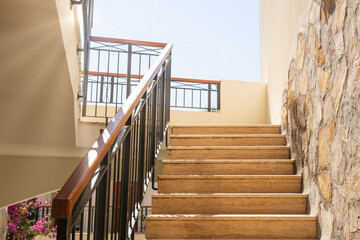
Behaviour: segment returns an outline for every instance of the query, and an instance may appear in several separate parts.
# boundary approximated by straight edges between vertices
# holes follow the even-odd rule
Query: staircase
[[[146,239],[316,239],[317,231],[317,221],[316,216],[307,215],[307,195],[302,193],[302,177],[294,174],[294,160],[290,159],[290,149],[286,144],[285,136],[280,134],[280,126],[268,125],[240,125],[236,126],[224,125],[214,126],[198,125],[196,126],[173,126],[168,149],[168,159],[163,161],[163,175],[159,176],[158,187],[158,193],[152,196],[152,214],[146,218]]]

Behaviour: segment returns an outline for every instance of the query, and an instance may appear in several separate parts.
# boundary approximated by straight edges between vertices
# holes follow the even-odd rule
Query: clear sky
[[[92,36],[98,36],[172,43],[174,43],[172,69],[172,77],[194,78],[213,80],[225,79],[247,81],[260,81],[259,62],[259,1],[255,0],[134,0],[95,0],[94,17],[94,23],[92,31]]]

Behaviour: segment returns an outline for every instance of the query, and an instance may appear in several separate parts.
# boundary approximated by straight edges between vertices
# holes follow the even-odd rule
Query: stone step
[[[158,183],[158,193],[301,193],[301,176],[297,175],[160,175]]]
[[[185,173],[191,175],[212,175],[216,174],[229,175],[290,175],[294,173],[293,166],[294,160],[264,159],[260,160],[246,159],[241,159],[231,160],[233,159],[209,160],[162,160],[162,174],[167,175],[181,175]]]
[[[146,239],[288,239],[316,239],[316,230],[317,226],[316,217],[307,215],[218,215],[149,215],[146,219]]]
[[[281,129],[279,125],[258,124],[260,125],[174,125],[170,126],[170,131],[171,129],[173,135],[190,134],[281,134]]]
[[[173,146],[282,146],[286,145],[285,135],[277,134],[231,134],[223,135],[225,134],[213,135],[170,135],[170,145]]]
[[[231,193],[227,194],[222,193],[206,194],[193,194],[189,193],[185,194],[156,194],[152,196],[152,214],[305,214],[306,210],[307,194],[272,194],[256,193],[250,194],[246,193],[240,194],[239,193],[235,194]]]
[[[290,148],[287,146],[210,146],[198,146],[196,147],[167,147],[167,155],[168,159],[232,159],[290,159]]]

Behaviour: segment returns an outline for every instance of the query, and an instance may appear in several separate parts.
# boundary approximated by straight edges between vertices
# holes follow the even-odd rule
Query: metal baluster
[[[84,217],[84,210],[81,215],[80,222],[80,240],[83,240],[83,231]]]
[[[146,117],[146,110],[147,106],[146,101],[146,93],[145,93],[142,98],[145,102],[143,108],[141,109],[140,116],[140,125],[139,134],[140,138],[139,141],[139,167],[138,171],[139,171],[138,187],[138,191],[137,195],[140,197],[141,195],[141,199],[138,198],[139,202],[141,202],[143,194],[144,180],[144,171],[145,153],[145,149],[146,151],[145,145]]]
[[[152,150],[150,158],[150,166],[153,167],[152,184],[152,188],[153,190],[157,190],[157,188],[155,186],[155,166],[155,157],[157,146],[156,136],[157,134],[157,97],[158,83],[156,83],[154,89],[153,87],[153,92],[152,115],[152,139],[151,148]]]
[[[208,112],[211,112],[211,85],[212,84],[208,83]]]
[[[115,115],[118,110],[117,109],[118,100],[118,96],[119,80],[119,76],[120,60],[120,52],[118,52],[117,67],[116,88],[116,94],[115,107],[115,111],[114,113]]]
[[[120,229],[120,233],[119,238],[122,239],[127,239],[128,219],[128,199],[129,177],[129,164],[131,157],[131,134],[132,130],[131,129],[124,141],[123,150],[122,166],[121,187],[121,215],[120,222],[121,220]],[[131,126],[131,118],[130,116],[126,124]]]
[[[193,97],[194,95],[194,91],[192,88],[191,92],[192,90],[191,99],[191,105],[192,109],[194,107],[193,103],[194,103]]]
[[[219,111],[220,107],[220,84],[217,84],[217,108]]]
[[[109,155],[108,164],[108,168],[107,172],[109,176],[107,179],[108,184],[107,195],[108,195],[107,200],[107,207],[106,209],[107,213],[105,217],[106,224],[104,228],[104,231],[106,235],[106,240],[108,240],[108,236],[109,228],[108,224],[110,224],[109,218],[110,219],[111,219],[110,210],[110,200],[111,182],[111,175],[112,163],[112,159],[110,159],[110,152]],[[112,149],[111,147],[110,149]],[[111,223],[112,225],[112,222]]]
[[[75,240],[75,226],[77,225],[75,225],[72,230],[72,235],[71,236],[72,240]]]
[[[202,99],[201,100],[202,96],[201,94],[203,92],[200,90],[199,89],[200,93],[200,110],[202,107],[201,101]]]
[[[141,208],[141,212],[140,223],[140,232],[143,232],[143,208]]]
[[[141,58],[142,54],[140,52],[139,57],[139,72],[138,77],[140,83],[141,77]]]
[[[95,110],[95,116],[97,116],[97,111],[98,95],[99,95],[98,92],[98,82],[99,84],[98,80],[99,76],[100,60],[100,56],[101,52],[102,51],[98,50],[98,63],[97,70],[96,85],[96,95]]]
[[[131,91],[131,69],[132,53],[132,44],[128,44],[128,54],[127,71],[127,86],[126,97],[128,97],[130,95]]]
[[[118,154],[116,153],[113,160],[112,160],[114,165],[113,170],[113,187],[112,194],[113,192],[112,201],[112,214],[111,219],[112,217],[111,224],[111,240],[113,239],[114,227],[115,220],[117,208],[115,201],[115,195],[117,195],[117,191],[115,189],[116,182],[115,182],[117,171],[116,173],[117,167],[117,156]],[[117,152],[119,151],[118,149]]]
[[[121,198],[120,200],[121,194],[121,190],[119,187],[120,181],[120,176],[122,173],[120,170],[121,162],[123,159],[121,158],[123,149],[123,144],[122,144],[117,153],[118,167],[117,171],[116,194],[116,207],[115,230],[115,240],[120,229],[120,221],[118,221],[121,213],[120,210],[121,210],[120,208]],[[118,190],[120,189],[120,191]]]
[[[108,187],[110,175],[109,172],[109,165],[110,161],[109,160],[110,155],[111,154],[107,153],[104,158],[101,164],[100,163],[100,167],[106,167],[107,169],[99,184],[97,188],[96,194],[95,215],[96,216],[95,223],[95,233],[94,235],[95,239],[104,239],[105,235],[106,233],[107,235],[107,222],[108,216],[107,218],[108,210],[109,206],[108,205],[109,192],[108,191],[109,187]]]
[[[177,104],[177,93],[178,89],[176,87],[175,89],[175,107],[179,106]]]
[[[136,149],[136,122],[135,120],[132,124],[132,132],[131,139],[132,137],[131,145],[131,149],[132,149],[131,153],[130,172],[130,202],[128,210],[129,210],[129,219],[130,223],[132,223],[133,214],[134,210],[133,205],[134,207],[134,187],[135,181],[134,176],[135,178],[136,157],[136,153],[135,155]],[[131,228],[131,224],[130,225]]]
[[[101,76],[100,79],[101,77],[100,90],[100,102],[103,102],[103,92],[104,88],[103,90],[104,86],[104,77],[102,74]]]
[[[62,240],[69,239],[71,234],[71,219],[70,217],[67,219],[57,219],[56,223],[57,225],[57,239]]]
[[[91,209],[92,201],[92,197],[90,197],[89,201],[88,205],[89,203],[88,210],[88,217],[87,232],[87,240],[90,240],[91,230],[92,218]]]

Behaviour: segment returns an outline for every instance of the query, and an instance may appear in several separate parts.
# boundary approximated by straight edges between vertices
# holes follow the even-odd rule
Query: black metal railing
[[[91,31],[93,23],[93,18],[94,0],[80,0],[78,1],[74,0],[70,0],[71,6],[74,5],[81,5],[82,15],[82,26],[81,26],[83,31],[82,40],[82,49],[79,45],[78,47],[78,51],[82,51],[83,53],[83,58],[82,60],[84,71],[83,77],[87,83],[87,79],[88,75],[87,75],[89,63],[89,53],[90,41]],[[80,93],[78,96],[80,97]]]
[[[189,79],[173,78],[171,82],[171,98],[170,103],[171,109],[176,110],[184,110],[182,109],[199,111],[216,112],[220,109],[220,81],[209,81],[205,80]]]
[[[51,215],[51,206],[41,206],[38,211],[37,214],[37,215],[36,219],[39,220],[40,220],[45,217],[48,216],[50,217]]]
[[[88,71],[87,98],[87,117],[110,117],[114,116],[116,112],[125,101],[127,89],[127,74],[123,74]],[[200,111],[217,112],[220,108],[220,81],[211,81],[190,79],[178,78],[172,78],[171,85],[171,93],[170,106],[172,110],[189,110]],[[134,89],[137,85],[142,75],[131,75],[130,82],[131,89]]]
[[[90,234],[94,233],[93,223],[94,219],[88,216],[95,216],[95,206],[91,206],[87,205],[84,209],[83,216],[83,221],[81,225],[81,221],[76,224],[74,228],[77,235],[81,232],[85,234]],[[135,224],[135,229],[134,227],[135,234],[141,234],[145,233],[145,226],[146,216],[150,215],[152,211],[152,206],[141,206]],[[40,207],[37,213],[36,218],[38,221],[46,217],[51,217],[51,205],[50,205]],[[109,215],[112,216],[113,214],[113,206],[109,206]],[[112,219],[111,218],[109,223],[110,227],[112,223]],[[9,235],[6,239],[12,239]],[[95,195],[91,197],[95,200]],[[116,206],[115,209],[116,211]]]
[[[141,206],[139,215],[137,220],[136,227],[135,229],[136,233],[145,233],[145,226],[146,216],[150,215],[152,211],[152,207],[150,206]]]
[[[107,118],[114,116],[124,102],[126,98],[135,88],[140,81],[143,74],[147,71],[166,45],[163,43],[149,42],[129,40],[99,37],[91,36],[89,44],[87,69],[84,68],[82,76],[82,116]],[[124,72],[127,74],[120,74]]]
[[[169,125],[170,111],[171,54],[172,44],[167,44],[149,70],[131,93],[90,150],[64,185],[53,201],[52,215],[56,220],[58,227],[57,239],[75,239],[77,228],[80,240],[84,235],[84,224],[87,224],[87,229],[94,229],[86,235],[87,239],[133,239],[136,220],[139,214],[140,206],[154,170],[154,165]],[[95,209],[85,216],[85,211],[89,206]]]

